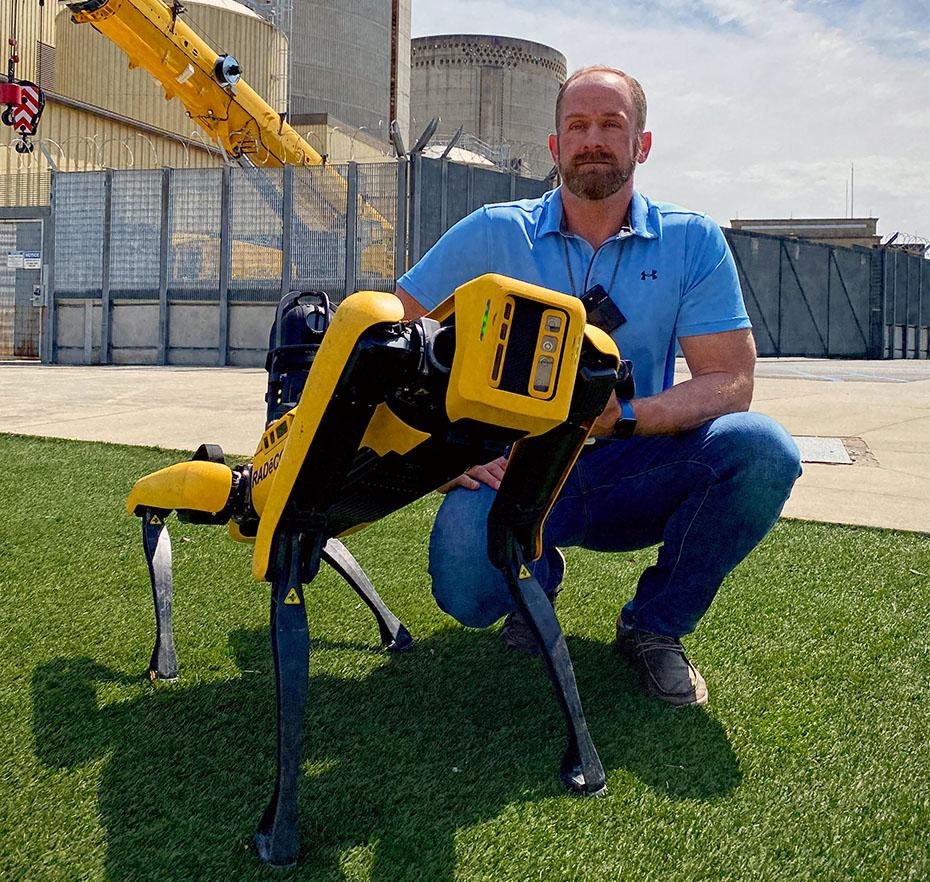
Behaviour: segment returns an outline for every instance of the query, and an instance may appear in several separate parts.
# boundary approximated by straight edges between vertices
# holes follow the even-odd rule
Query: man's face
[[[550,137],[550,149],[565,187],[578,198],[589,200],[602,200],[619,191],[632,177],[636,164],[645,161],[651,145],[651,133],[637,134],[637,114],[627,82],[613,74],[597,72],[583,77],[572,83],[564,94],[557,135]]]

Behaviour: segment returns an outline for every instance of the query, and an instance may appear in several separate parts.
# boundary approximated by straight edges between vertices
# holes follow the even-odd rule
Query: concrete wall
[[[55,362],[63,364],[100,364],[101,318],[101,303],[88,300],[76,300],[57,304],[55,328]]]
[[[158,351],[159,313],[158,304],[149,304],[133,302],[124,303],[114,302],[111,308],[112,360],[114,364],[156,364]]]
[[[233,304],[230,309],[229,324],[229,363],[238,366],[263,366],[268,345],[270,331],[275,315],[276,304]]]
[[[167,336],[166,363],[177,365],[219,365],[220,305],[215,303],[169,302],[167,312]],[[120,365],[158,364],[159,351],[160,311],[158,302],[122,301],[116,300],[110,305],[110,363]],[[56,301],[55,362],[63,364],[100,364],[103,314],[99,300],[61,299]],[[264,366],[270,330],[275,314],[275,304],[231,303],[228,309],[228,365],[258,367]]]

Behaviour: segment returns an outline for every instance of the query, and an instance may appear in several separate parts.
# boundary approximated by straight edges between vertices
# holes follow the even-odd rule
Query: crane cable
[[[14,66],[19,61],[17,50],[18,46],[17,37],[17,24],[19,4],[19,0],[13,0],[12,5],[10,32],[8,40],[9,50],[8,69],[8,73],[7,77],[10,82],[14,82]]]

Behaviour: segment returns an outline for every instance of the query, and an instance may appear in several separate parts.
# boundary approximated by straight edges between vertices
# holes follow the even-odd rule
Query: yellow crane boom
[[[259,95],[241,78],[238,64],[232,56],[219,54],[179,17],[180,4],[169,5],[161,0],[59,0],[67,5],[76,24],[89,23],[126,53],[130,68],[142,67],[162,84],[167,98],[179,97],[192,118],[234,158],[246,157],[257,166],[314,166],[323,164],[323,157],[309,144]]]

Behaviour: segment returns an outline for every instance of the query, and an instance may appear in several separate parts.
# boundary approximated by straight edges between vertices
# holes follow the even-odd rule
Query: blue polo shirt
[[[635,191],[630,210],[630,226],[595,249],[584,239],[562,229],[562,204],[560,187],[537,199],[483,206],[448,230],[421,260],[397,281],[399,286],[430,311],[463,283],[490,271],[579,297],[600,283],[628,320],[611,334],[623,357],[632,359],[638,396],[653,395],[673,385],[677,338],[750,328],[732,255],[719,226],[705,215],[663,203],[654,203]]]

